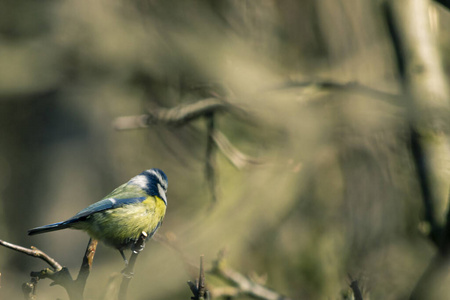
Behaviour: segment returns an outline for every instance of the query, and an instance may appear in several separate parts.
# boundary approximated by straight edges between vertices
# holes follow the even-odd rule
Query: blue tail
[[[28,235],[32,235],[59,230],[64,229],[69,227],[69,222],[65,221],[64,222],[60,222],[47,225],[38,227],[28,230]]]

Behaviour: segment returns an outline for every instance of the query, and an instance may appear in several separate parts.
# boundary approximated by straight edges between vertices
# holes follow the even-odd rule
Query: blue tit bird
[[[128,263],[122,250],[130,248],[137,240],[143,231],[147,233],[148,239],[151,238],[156,231],[161,225],[166,212],[167,202],[166,194],[168,186],[167,176],[159,169],[154,168],[147,170],[132,178],[126,183],[118,187],[103,199],[87,207],[79,212],[71,218],[65,221],[34,228],[29,230],[27,234],[32,235],[69,228],[82,230],[88,233],[91,238],[101,241],[108,245],[118,249],[126,264]]]

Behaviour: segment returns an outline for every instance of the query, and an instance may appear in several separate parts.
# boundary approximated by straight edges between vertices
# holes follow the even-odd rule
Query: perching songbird
[[[106,244],[119,250],[123,260],[127,263],[123,250],[131,248],[144,230],[147,234],[149,240],[152,236],[161,225],[166,212],[167,202],[166,194],[168,185],[167,176],[159,169],[154,168],[147,170],[132,178],[126,183],[117,188],[104,198],[82,210],[68,220],[31,229],[28,232],[29,235],[37,234],[69,228],[84,230],[94,239],[102,241]]]

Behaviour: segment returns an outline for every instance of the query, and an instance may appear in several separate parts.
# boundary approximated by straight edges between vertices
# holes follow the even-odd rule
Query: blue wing
[[[104,199],[97,202],[87,207],[79,212],[71,218],[65,221],[34,228],[29,230],[27,234],[31,235],[58,230],[70,227],[70,224],[78,222],[95,213],[124,206],[127,205],[141,202],[145,200],[148,195],[143,190],[136,186],[127,186],[127,184],[123,184],[117,188]]]
[[[87,207],[65,222],[69,224],[77,221],[95,213],[111,209],[113,209],[127,205],[137,203],[144,201],[148,197],[142,196],[144,197],[138,197],[122,199],[110,198],[105,199],[97,202]]]
[[[80,220],[85,218],[90,215],[99,212],[124,206],[125,205],[137,203],[144,201],[146,199],[147,195],[142,189],[137,186],[131,186],[126,183],[117,188],[103,199],[87,207],[79,212],[75,216],[64,222],[69,222],[69,224]]]

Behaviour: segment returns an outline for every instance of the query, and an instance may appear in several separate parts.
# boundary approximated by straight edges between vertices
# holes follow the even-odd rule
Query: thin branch
[[[203,99],[193,103],[180,105],[173,108],[160,108],[150,110],[148,114],[129,116],[124,116],[116,118],[113,125],[116,130],[127,130],[148,128],[151,124],[160,124],[176,126],[184,125],[195,119],[205,116],[211,113],[222,112],[227,112],[231,113],[235,116],[248,121],[250,117],[247,111],[243,108],[234,104],[221,100],[219,96],[213,94],[215,97]],[[378,99],[387,101],[392,104],[399,104],[402,99],[400,95],[390,93],[381,91],[353,82],[345,83],[323,80],[309,81],[304,82],[288,81],[277,87],[267,90],[276,90],[297,88],[301,88],[304,94],[314,94],[315,92],[340,90],[364,94]]]
[[[444,256],[449,256],[450,254],[450,204],[448,206],[445,226],[443,230],[442,243],[440,248],[441,250],[441,254]],[[449,192],[448,202],[447,203],[450,203],[450,194]]]
[[[266,300],[290,300],[290,298],[284,296],[251,280],[247,277],[232,269],[233,268],[226,267],[221,257],[219,257],[212,270],[212,273],[228,281],[234,285],[238,290],[226,289],[234,294],[227,296],[235,296],[240,294],[244,294],[256,298]],[[216,297],[222,292],[221,296],[226,296],[222,293],[226,290],[220,288],[220,293],[216,294],[215,290],[211,290],[212,297]]]
[[[202,254],[200,257],[200,268],[199,272],[198,289],[198,293],[199,299],[200,299],[204,298],[206,289],[205,277],[204,273],[203,260],[204,256]]]
[[[67,268],[62,266],[52,258],[42,251],[32,246],[31,249],[26,248],[1,240],[0,239],[0,244],[6,247],[24,254],[42,259],[50,265],[52,269],[48,268],[37,272],[31,272],[31,281],[23,284],[22,289],[26,299],[36,299],[35,291],[38,280],[48,278],[53,280],[52,285],[60,285],[65,288],[71,300],[76,300],[83,299],[83,294],[87,278],[89,275],[97,244],[97,240],[90,240],[88,245],[78,277],[76,281],[73,280]]]
[[[91,238],[86,249],[79,272],[76,282],[77,287],[82,291],[84,291],[87,279],[89,275],[92,268],[92,265],[98,242],[99,241]]]
[[[143,115],[124,116],[118,117],[114,120],[113,125],[113,127],[117,130],[126,130],[141,129],[148,128],[149,126],[149,115],[147,114],[141,114]]]
[[[163,123],[169,125],[182,125],[190,122],[195,119],[208,115],[212,113],[219,112],[230,111],[232,108],[232,106],[225,102],[216,98],[207,98],[190,104],[182,105],[169,109],[160,109],[151,111],[149,117],[149,123]]]
[[[276,88],[276,90],[287,89],[301,89],[304,95],[313,95],[316,93],[327,91],[333,92],[334,91],[345,91],[364,95],[384,101],[388,101],[390,103],[395,105],[399,105],[402,100],[402,96],[397,94],[386,92],[371,88],[355,82],[351,82],[343,83],[327,80],[317,80],[313,81],[303,81],[305,82],[292,81],[286,82]]]
[[[217,130],[213,133],[212,137],[214,141],[218,148],[224,155],[236,168],[241,169],[250,164],[260,164],[264,162],[256,158],[251,157],[241,152],[235,147],[231,143],[222,132]]]
[[[39,279],[43,279],[48,278],[52,280],[51,286],[56,285],[60,285],[66,290],[70,300],[83,300],[83,290],[80,290],[76,283],[73,279],[67,267],[63,267],[60,271],[54,271],[48,268],[37,272],[31,272],[30,276],[35,277]]]
[[[430,180],[430,168],[423,145],[422,145],[420,136],[414,128],[411,128],[411,149],[416,168],[417,175],[418,177],[422,195],[422,199],[424,206],[424,216],[430,227],[429,237],[433,243],[439,247],[442,230],[441,226],[436,222],[436,214],[435,203],[437,200]]]
[[[30,249],[17,245],[1,240],[0,241],[0,245],[1,245],[8,248],[25,254],[31,256],[39,258],[43,260],[49,264],[55,271],[59,271],[63,268],[62,267],[57,261],[42,251],[33,246]]]
[[[127,292],[129,284],[134,275],[134,268],[136,261],[137,257],[141,251],[145,248],[145,241],[147,237],[147,233],[143,231],[135,243],[132,248],[132,253],[130,257],[129,262],[125,269],[122,271],[123,279],[119,290],[119,294],[118,299],[121,300],[125,300],[127,296]]]
[[[30,281],[31,282],[27,282],[22,285],[22,290],[24,297],[25,300],[35,300],[37,299],[36,290],[39,279],[38,277],[32,277]]]
[[[395,52],[403,89],[403,93],[408,100],[409,116],[411,135],[411,148],[420,186],[424,205],[425,219],[429,224],[431,228],[429,236],[431,241],[439,248],[441,246],[442,226],[437,220],[437,212],[435,208],[436,203],[443,202],[439,193],[441,181],[439,171],[433,164],[436,154],[441,142],[430,142],[430,136],[441,137],[447,125],[449,107],[448,100],[450,96],[443,69],[436,40],[429,26],[428,13],[429,1],[421,0],[417,1],[403,0],[401,1],[387,1],[384,7],[388,26]],[[447,140],[444,136],[442,140]]]
[[[223,112],[230,112],[237,116],[247,116],[247,113],[242,109],[216,98],[207,98],[193,103],[180,105],[169,109],[161,108],[150,110],[148,114],[133,116],[126,116],[117,118],[114,122],[114,127],[118,130],[128,130],[133,129],[146,128],[153,124],[161,124],[175,126],[179,126],[184,125],[198,118],[206,116],[212,113]]]
[[[216,148],[214,144],[214,139],[213,137],[215,133],[215,123],[214,114],[207,115],[207,143],[206,148],[205,171],[205,176],[209,187],[210,193],[211,191],[212,202],[215,203],[217,199],[216,186],[216,174],[215,170],[216,166]]]
[[[209,293],[209,292],[206,288],[206,284],[204,272],[203,261],[204,256],[202,255],[201,254],[200,259],[199,277],[196,281],[196,284],[191,281],[186,282],[189,286],[194,296],[190,298],[193,300],[206,300],[210,298]]]
[[[360,288],[359,289],[359,284],[358,280],[354,279],[349,275],[349,277],[351,281],[350,285],[349,285],[353,292],[354,298],[356,300],[363,300],[362,294]]]

